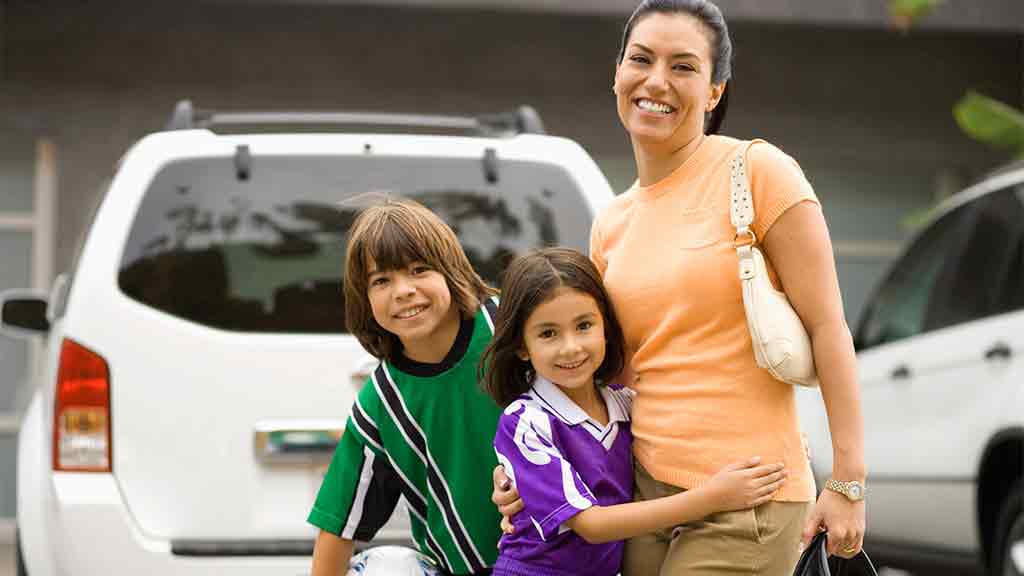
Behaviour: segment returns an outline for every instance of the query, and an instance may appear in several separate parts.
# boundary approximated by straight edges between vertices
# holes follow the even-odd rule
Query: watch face
[[[856,499],[860,499],[862,496],[862,489],[860,485],[856,483],[851,483],[848,487],[849,494],[852,498]]]

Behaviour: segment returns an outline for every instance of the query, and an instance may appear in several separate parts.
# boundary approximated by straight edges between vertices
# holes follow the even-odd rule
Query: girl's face
[[[553,296],[533,310],[525,322],[523,348],[519,353],[521,359],[530,362],[537,374],[557,385],[571,398],[579,398],[583,394],[591,394],[594,384],[594,374],[604,361],[606,340],[603,317],[595,299],[587,293],[574,289],[563,287],[557,290]]]
[[[410,262],[403,268],[391,270],[378,270],[374,261],[368,259],[368,297],[374,319],[385,330],[397,336],[402,343],[405,355],[413,360],[424,361],[440,361],[447,353],[452,341],[445,337],[458,333],[460,319],[458,307],[453,305],[450,291],[443,275],[422,262]]]
[[[667,145],[673,152],[703,134],[705,113],[710,112],[719,101],[725,85],[711,83],[713,65],[709,32],[701,21],[688,14],[665,14],[655,13],[644,16],[636,24],[629,38],[622,61],[616,68],[614,88],[620,120],[635,143],[642,145]]]

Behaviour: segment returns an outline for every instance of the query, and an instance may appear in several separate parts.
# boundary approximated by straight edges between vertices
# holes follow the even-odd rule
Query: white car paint
[[[501,159],[537,162],[562,170],[581,191],[577,214],[590,220],[614,195],[595,163],[578,144],[559,137],[526,134],[500,138],[415,135],[329,134],[217,135],[204,129],[156,133],[141,140],[125,154],[83,245],[65,301],[57,288],[50,300],[55,316],[48,336],[47,361],[18,437],[18,527],[26,570],[33,576],[112,574],[306,574],[309,557],[202,557],[173,555],[172,540],[311,540],[316,532],[304,521],[320,484],[325,465],[266,465],[255,455],[254,433],[273,423],[320,424],[331,419],[343,422],[371,358],[349,334],[238,333],[217,329],[172,316],[127,297],[118,287],[118,270],[133,220],[149,185],[164,166],[189,158],[231,158],[239,145],[248,146],[257,163],[260,156],[359,156],[371,149],[374,157],[400,156],[430,159],[481,158],[488,147]],[[61,340],[74,339],[103,357],[110,366],[112,473],[73,473],[52,471],[54,386]],[[399,514],[378,535],[378,541],[408,541],[408,521]]]

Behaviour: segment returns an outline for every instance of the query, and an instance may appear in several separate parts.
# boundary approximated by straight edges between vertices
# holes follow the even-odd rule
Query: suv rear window
[[[219,329],[250,332],[337,333],[346,332],[341,286],[346,236],[357,211],[366,201],[366,192],[414,198],[439,214],[456,232],[475,268],[487,281],[495,285],[509,259],[536,246],[559,244],[586,250],[592,217],[573,179],[561,167],[533,162],[501,161],[496,183],[486,181],[482,160],[399,157],[256,157],[247,180],[237,177],[233,158],[183,160],[168,165],[155,177],[140,206],[121,259],[118,284],[127,297],[174,316]]]

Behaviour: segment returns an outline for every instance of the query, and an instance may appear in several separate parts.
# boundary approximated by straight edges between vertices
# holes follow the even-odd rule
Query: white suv
[[[1024,575],[1024,309],[1024,163],[1003,170],[949,199],[891,269],[866,308],[856,338],[865,424],[865,455],[868,472],[867,550],[896,564],[955,567],[962,573],[982,571],[1001,576]],[[806,393],[800,408],[819,476],[830,473],[832,453],[820,399]]]
[[[591,219],[613,196],[608,183],[588,154],[573,141],[544,134],[539,119],[531,109],[485,118],[334,114],[199,114],[181,102],[167,130],[147,136],[126,152],[89,230],[73,270],[59,277],[48,299],[10,292],[2,298],[4,329],[47,336],[46,365],[19,432],[17,502],[19,573],[33,576],[121,574],[306,575],[314,533],[305,520],[355,394],[375,362],[345,330],[341,285],[346,232],[367,191],[414,198],[439,213],[455,230],[478,271],[493,284],[510,257],[539,245],[560,244],[586,250]],[[399,518],[379,533],[379,541],[408,541],[407,527]]]

